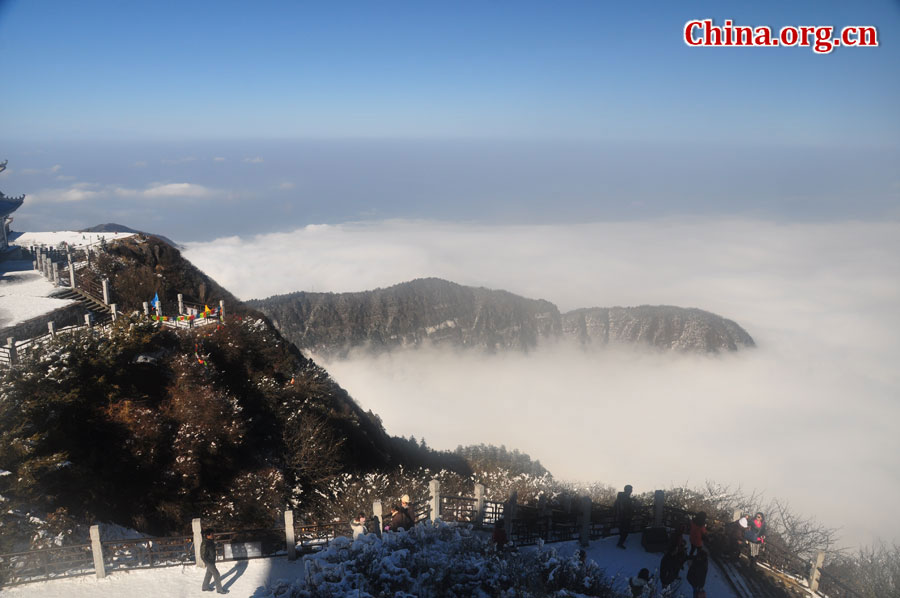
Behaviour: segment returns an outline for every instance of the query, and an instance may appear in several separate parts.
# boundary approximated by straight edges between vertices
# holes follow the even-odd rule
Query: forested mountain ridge
[[[471,471],[460,456],[436,452],[386,433],[377,415],[365,411],[322,369],[283,338],[263,315],[248,308],[183,259],[178,250],[153,237],[140,236],[112,242],[90,266],[98,276],[108,277],[123,313],[108,332],[93,330],[64,334],[23,354],[19,365],[0,374],[0,553],[35,545],[35,538],[64,535],[76,527],[103,520],[156,535],[185,530],[193,517],[234,528],[271,525],[289,503],[302,507],[304,513],[315,515],[328,484],[338,475],[424,466],[467,474]],[[226,305],[226,318],[217,324],[175,331],[143,316],[141,305],[157,293],[165,306],[173,307],[180,291],[197,301]]]
[[[525,298],[506,291],[465,286],[435,278],[426,278],[369,291],[346,293],[321,293],[299,292],[246,302],[267,315],[284,335],[297,346],[321,354],[340,354],[362,345],[375,352],[427,342],[462,347],[476,347],[489,350],[529,350],[546,341],[573,339],[585,346],[599,346],[622,343],[651,346],[657,349],[700,352],[731,351],[754,346],[754,341],[746,331],[733,321],[699,309],[662,306],[591,308],[562,313],[551,302]]]

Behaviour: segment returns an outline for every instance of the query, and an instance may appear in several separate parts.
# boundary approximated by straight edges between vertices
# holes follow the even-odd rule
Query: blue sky
[[[855,145],[896,145],[900,137],[897,33],[900,29],[900,3],[889,0],[864,3],[820,2],[762,2],[750,7],[736,3],[480,2],[427,3],[417,2],[157,2],[153,3],[6,1],[0,15],[0,52],[8,90],[1,127],[9,138],[145,138],[166,139],[338,137],[461,137],[568,138],[816,144],[838,143],[837,136]],[[755,26],[873,24],[879,27],[882,46],[874,49],[842,49],[820,57],[807,48],[765,49],[689,49],[680,34],[686,20],[707,17]]]
[[[17,212],[18,223],[27,227],[93,224],[116,217],[128,225],[191,240],[246,230],[258,232],[313,223],[400,217],[530,222],[724,213],[808,219],[897,217],[900,200],[900,152],[899,1],[885,0],[856,4],[823,1],[734,3],[486,2],[423,3],[419,2],[83,2],[0,0],[0,56],[6,92],[0,117],[0,154],[12,162],[0,183],[6,193],[26,193],[34,199]],[[827,56],[807,48],[691,48],[681,40],[685,21],[704,18],[746,25],[875,25],[882,45],[876,48],[839,48]],[[258,204],[255,219],[212,218],[200,229],[161,216],[159,209],[208,214],[212,197],[220,206]],[[158,188],[191,185],[194,193],[160,195]],[[140,200],[157,197],[156,213]]]

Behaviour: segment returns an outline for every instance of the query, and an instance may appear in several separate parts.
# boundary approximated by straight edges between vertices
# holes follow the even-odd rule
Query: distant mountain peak
[[[376,352],[404,346],[416,346],[426,342],[469,348],[530,350],[547,341],[575,339],[585,346],[628,344],[650,346],[663,350],[694,352],[732,351],[754,346],[754,341],[746,331],[733,321],[700,309],[671,306],[601,307],[579,309],[563,314],[549,301],[524,298],[508,291],[466,286],[438,278],[420,278],[385,288],[349,293],[317,293],[299,292],[248,302],[270,317],[283,334],[300,348],[323,354],[343,354],[354,348],[364,346]]]

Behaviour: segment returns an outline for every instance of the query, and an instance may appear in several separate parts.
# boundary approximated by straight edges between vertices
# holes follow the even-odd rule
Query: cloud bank
[[[528,297],[548,299],[565,311],[576,307],[658,304],[703,308],[735,320],[747,329],[759,345],[757,350],[715,357],[680,356],[604,351],[587,355],[562,345],[526,355],[485,356],[425,350],[373,358],[358,356],[325,365],[364,407],[381,414],[390,433],[423,437],[436,449],[483,441],[518,448],[541,460],[559,478],[634,484],[639,489],[710,479],[765,491],[834,526],[844,526],[846,542],[868,542],[877,537],[900,540],[900,522],[888,514],[900,493],[900,447],[895,428],[900,415],[900,341],[895,333],[900,327],[900,222],[788,224],[749,220],[695,220],[546,226],[483,226],[428,222],[389,222],[306,227],[294,232],[187,245],[187,258],[243,299],[299,290],[342,291],[370,289],[424,276],[437,276],[465,284],[502,288]],[[858,508],[863,492],[867,509]]]
[[[35,193],[27,195],[28,205],[57,204],[75,202],[83,202],[89,200],[107,201],[125,198],[147,199],[166,198],[189,198],[193,199],[213,197],[220,194],[215,190],[201,185],[190,183],[154,183],[142,189],[82,182],[72,184],[66,188],[49,188],[40,190]]]

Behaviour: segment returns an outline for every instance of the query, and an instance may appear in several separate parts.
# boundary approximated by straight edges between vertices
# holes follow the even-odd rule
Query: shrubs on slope
[[[109,335],[88,332],[67,335],[34,350],[17,369],[4,372],[0,397],[0,471],[0,489],[4,535],[10,529],[23,538],[21,523],[36,513],[42,521],[89,523],[111,521],[153,534],[184,530],[195,516],[234,527],[271,525],[280,515],[293,490],[313,491],[342,471],[361,471],[392,466],[391,441],[375,418],[363,412],[323,370],[299,354],[262,320],[235,318],[223,326],[212,326],[176,333],[142,319],[122,317]],[[333,449],[322,456],[317,449],[327,445]]]

